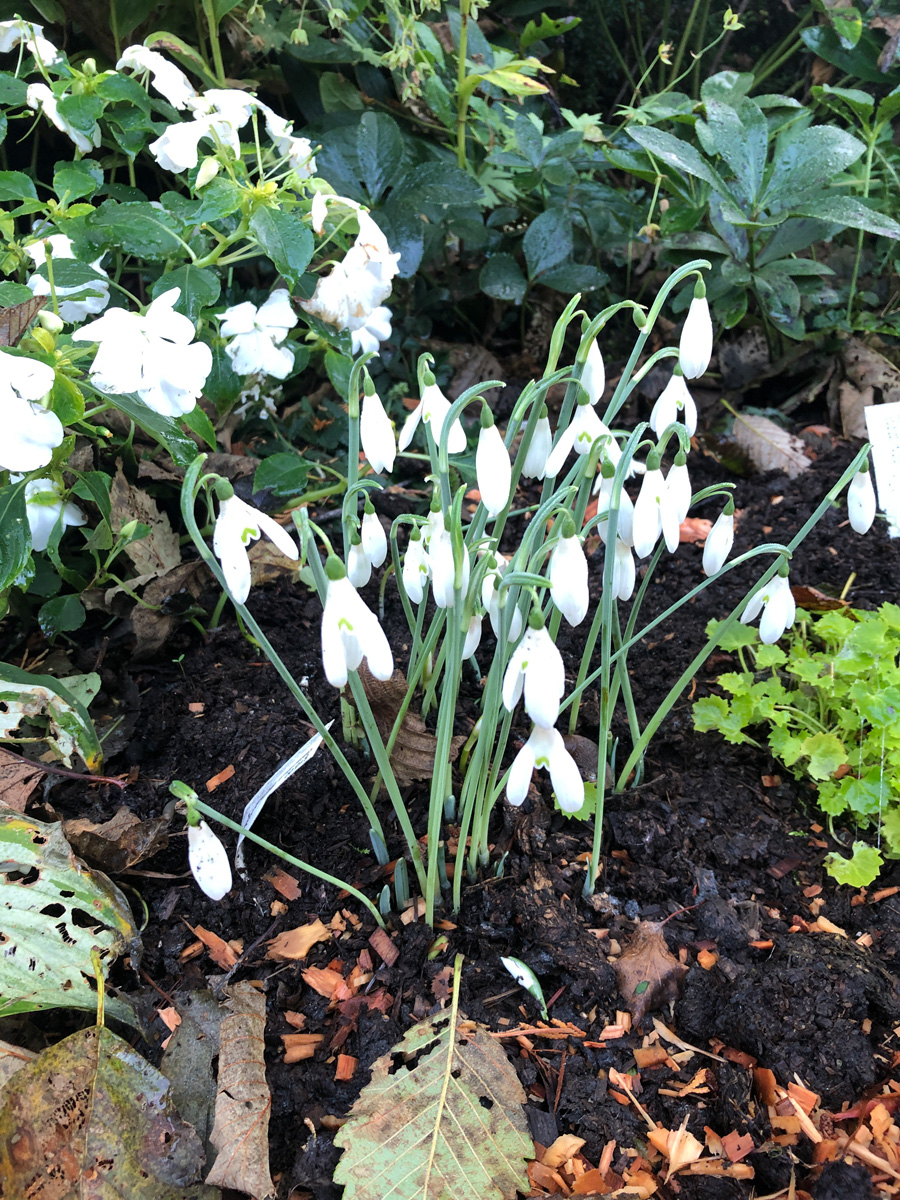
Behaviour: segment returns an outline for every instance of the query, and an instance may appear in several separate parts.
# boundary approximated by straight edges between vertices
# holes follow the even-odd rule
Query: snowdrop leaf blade
[[[292,287],[297,285],[301,276],[311,260],[314,250],[314,238],[312,232],[293,215],[276,209],[263,208],[257,211],[250,220],[250,229],[278,271]]]

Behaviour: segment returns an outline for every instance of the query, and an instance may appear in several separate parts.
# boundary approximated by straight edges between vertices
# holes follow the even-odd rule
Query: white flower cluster
[[[66,287],[55,283],[54,289],[58,302],[58,312],[63,321],[73,323],[83,321],[86,317],[103,312],[109,302],[109,287],[108,276],[102,265],[102,255],[90,264],[93,270],[102,277],[84,284]],[[38,268],[51,260],[75,261],[71,240],[66,234],[56,232],[45,235],[36,229],[37,240],[25,245],[24,250]],[[39,274],[33,274],[27,281],[27,285],[35,296],[51,296],[50,281]]]

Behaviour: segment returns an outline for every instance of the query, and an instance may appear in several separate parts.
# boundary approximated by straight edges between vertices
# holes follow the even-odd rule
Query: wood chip
[[[310,967],[302,972],[302,978],[314,991],[330,1000],[334,998],[337,990],[344,982],[343,977],[339,971],[327,968]]]
[[[353,1056],[342,1053],[338,1055],[334,1077],[336,1081],[348,1081],[352,1078],[358,1063],[358,1059]]]
[[[212,792],[218,787],[232,778],[236,772],[233,764],[230,764],[206,782],[206,788],[208,793]]]
[[[242,943],[226,943],[222,938],[201,926],[192,927],[185,922],[193,934],[203,943],[216,965],[226,971],[235,966],[242,950]],[[236,945],[241,947],[240,949],[235,949]]]
[[[399,951],[384,929],[378,927],[369,938],[369,943],[388,967],[392,967],[399,957]]]
[[[276,868],[264,875],[263,879],[270,883],[280,895],[289,901],[297,900],[302,892],[296,878],[285,871]]]
[[[330,939],[332,935],[331,930],[317,917],[313,922],[281,933],[268,943],[267,958],[278,961],[303,960],[308,954],[310,949],[316,944]]]

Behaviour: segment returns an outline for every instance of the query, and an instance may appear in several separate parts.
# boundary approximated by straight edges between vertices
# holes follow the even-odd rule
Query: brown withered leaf
[[[634,1020],[635,1025],[639,1024],[647,1013],[677,998],[687,967],[679,962],[668,950],[659,922],[642,921],[638,925],[628,945],[619,959],[613,963],[619,989]]]
[[[45,305],[47,297],[35,297],[21,303],[0,309],[0,346],[15,347],[24,334],[28,325]]]
[[[63,831],[76,853],[93,865],[109,873],[119,872],[151,856],[168,845],[168,820],[161,817],[143,821],[127,807],[122,805],[108,821],[97,823],[84,817],[63,821]]]
[[[131,485],[126,478],[119,460],[110,491],[111,523],[117,536],[127,523],[136,520],[148,526],[150,531],[143,537],[130,543],[125,550],[139,574],[151,576],[164,574],[180,564],[181,558],[178,535],[173,531],[168,516],[159,509],[154,499],[146,492]]]
[[[37,1057],[37,1053],[0,1040],[0,1093],[5,1084],[15,1073]]]
[[[44,773],[40,765],[22,757],[0,746],[0,804],[21,813],[25,811],[26,802]]]
[[[247,982],[240,982],[227,989],[228,1005],[232,1014],[224,1018],[220,1026],[218,1088],[211,1140],[217,1151],[217,1158],[206,1180],[208,1185],[233,1188],[260,1200],[275,1194],[269,1168],[268,1133],[271,1098],[265,1075],[265,995]]]
[[[403,787],[415,782],[432,778],[437,740],[417,714],[408,711],[403,719],[391,756],[391,763],[399,786]],[[396,668],[389,680],[381,682],[373,677],[364,659],[359,669],[359,676],[372,709],[373,716],[383,741],[387,743],[408,689],[408,684],[404,673]],[[455,761],[465,740],[464,735],[453,737],[450,752],[450,762]]]
[[[797,606],[809,612],[824,612],[849,608],[849,601],[829,596],[816,588],[799,585],[791,587],[791,592]]]

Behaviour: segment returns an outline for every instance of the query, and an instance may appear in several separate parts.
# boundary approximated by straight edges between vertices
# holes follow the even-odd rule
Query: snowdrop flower
[[[623,601],[629,600],[633,594],[636,580],[636,573],[635,562],[630,547],[617,537],[614,550],[615,557],[613,566],[612,591],[615,597]]]
[[[547,461],[552,448],[552,433],[547,409],[544,405],[536,425],[534,435],[528,449],[522,469],[521,474],[523,478],[543,479],[546,471]]]
[[[87,518],[80,508],[71,501],[64,502],[60,484],[50,478],[30,479],[25,486],[26,515],[29,523],[33,551],[45,551],[57,522],[61,518],[63,531],[70,526],[77,527],[85,525]],[[9,482],[18,482],[21,476],[11,477]]]
[[[365,456],[376,473],[389,473],[393,471],[396,449],[392,424],[371,381],[367,375],[365,383],[360,418],[360,439]]]
[[[577,626],[585,618],[589,605],[588,566],[580,540],[577,535],[572,518],[567,514],[563,521],[562,534],[550,555],[548,577],[551,583],[551,602],[564,616],[570,625]]]
[[[61,60],[61,55],[54,45],[43,36],[43,25],[29,22],[18,16],[11,20],[0,21],[0,53],[8,53],[24,42],[27,50],[44,65],[51,65]]]
[[[852,528],[859,534],[865,534],[872,526],[876,512],[876,497],[867,460],[859,471],[855,474],[848,487],[847,496],[848,517]]]
[[[347,555],[347,577],[352,585],[357,588],[366,587],[371,577],[372,565],[365,552],[359,535],[354,535]]]
[[[603,462],[594,490],[597,495],[597,529],[602,542],[607,543],[609,527],[609,511],[612,500],[615,470],[610,461]],[[633,534],[634,504],[623,486],[620,491],[619,507],[616,530],[616,536],[628,546],[632,546]]]
[[[197,166],[199,155],[198,146],[200,138],[211,136],[212,121],[208,118],[200,118],[195,120],[183,122],[169,126],[159,138],[149,144],[148,149],[162,168],[173,173],[181,173]]]
[[[180,417],[193,409],[212,366],[212,352],[207,344],[193,342],[195,327],[187,317],[172,311],[181,291],[173,287],[154,300],[143,316],[120,308],[110,310],[72,335],[74,341],[96,342],[100,344],[90,370],[91,382],[101,391],[114,394],[136,393],[147,406],[164,416]]]
[[[99,145],[101,136],[98,124],[94,122],[89,137],[81,130],[76,128],[59,112],[58,103],[64,97],[57,97],[45,83],[33,83],[26,88],[26,103],[29,108],[40,111],[57,129],[66,134],[75,145],[77,149],[86,154]]]
[[[228,495],[230,487],[223,480],[218,486],[220,494],[220,504],[213,535],[213,550],[221,565],[229,595],[234,602],[244,604],[248,598],[251,584],[251,568],[247,547],[251,541],[258,540],[263,532],[286,557],[297,560],[299,556],[298,548],[288,532],[273,519],[244,502],[232,493]]]
[[[428,542],[427,561],[435,603],[438,608],[451,608],[455,600],[455,588],[456,566],[451,532],[444,527],[435,531]],[[464,597],[468,589],[470,574],[470,565],[467,548],[462,546],[460,590]]]
[[[97,315],[105,309],[109,302],[109,284],[107,274],[101,265],[102,255],[89,265],[104,278],[86,284],[64,287],[57,282],[55,288],[60,316],[65,322],[80,323],[88,316]],[[48,251],[53,260],[75,260],[71,241],[66,234],[54,233],[25,246],[24,251],[38,267],[48,262]],[[26,281],[34,296],[51,296],[49,280],[36,273]]]
[[[189,102],[197,96],[196,91],[184,73],[174,64],[157,52],[141,45],[132,45],[124,50],[116,65],[116,70],[120,71],[124,68],[143,73],[149,73],[155,88],[171,106],[179,110],[187,108]]]
[[[685,428],[689,436],[693,436],[697,426],[697,409],[680,369],[676,367],[671,378],[655,403],[649,419],[649,425],[658,439],[668,426],[677,422],[680,411],[684,413]]]
[[[417,604],[421,604],[424,594],[424,589],[429,577],[429,573],[422,536],[418,529],[414,528],[411,533],[403,564],[402,575],[403,586],[410,599]]]
[[[615,440],[607,426],[600,420],[590,403],[578,404],[571,423],[561,436],[546,462],[545,477],[552,478],[559,474],[570,452],[574,449],[579,456],[589,454],[595,441],[599,438],[607,438],[607,452],[617,461],[619,455]]]
[[[402,452],[408,447],[422,418],[428,423],[435,443],[439,443],[444,424],[450,408],[450,402],[439,388],[430,372],[426,372],[425,381],[420,402],[405,420],[398,439],[398,448]],[[448,453],[463,453],[467,445],[466,436],[457,417],[450,426],[447,443]]]
[[[679,527],[686,518],[690,507],[692,495],[690,480],[684,452],[679,450],[666,478],[666,490],[669,503],[674,507]]]
[[[562,736],[556,728],[546,728],[536,725],[527,741],[517,755],[510,770],[506,792],[508,801],[515,806],[521,805],[526,798],[532,774],[535,769],[544,769],[549,771],[554,792],[561,809],[567,812],[578,812],[584,805],[584,785],[575,761],[566,749]]]
[[[387,540],[384,529],[368,497],[366,496],[365,509],[361,525],[361,544],[366,557],[373,567],[378,568],[383,564],[387,556],[388,550]]]
[[[644,558],[652,552],[662,531],[668,549],[673,554],[679,543],[679,523],[675,507],[668,493],[659,463],[659,457],[656,453],[648,455],[645,474],[639,494],[634,506],[633,533],[633,547],[638,558]]]
[[[512,468],[509,456],[502,437],[487,406],[482,406],[481,427],[476,452],[476,479],[482,502],[491,518],[495,518],[509,502],[512,488]]]
[[[379,353],[381,343],[389,339],[392,332],[392,311],[383,305],[375,308],[366,316],[364,324],[358,328],[351,329],[351,345],[353,354],[368,353]]]
[[[365,656],[371,675],[384,682],[391,677],[394,667],[391,649],[377,618],[361,598],[347,576],[343,565],[337,557],[332,555],[326,560],[325,569],[329,580],[321,625],[323,662],[326,678],[331,685],[340,688],[347,683],[348,671],[358,669]]]
[[[289,330],[296,325],[298,319],[292,307],[288,290],[280,287],[258,308],[248,301],[228,308],[222,314],[221,335],[233,339],[224,347],[237,375],[266,374],[284,380],[294,367],[294,353],[288,346],[282,346]]]
[[[470,619],[466,632],[462,653],[462,658],[464,661],[470,658],[476,652],[481,639],[483,618],[475,613]]]
[[[53,387],[55,376],[53,368],[45,363],[16,355],[4,348],[0,350],[0,418],[3,424],[3,436],[0,440],[0,469],[26,473],[45,466],[50,462],[53,450],[63,442],[64,430],[58,417],[39,403]]]
[[[730,498],[713,526],[706,540],[703,553],[702,568],[707,575],[714,575],[722,568],[732,549],[734,538],[734,502]]]
[[[592,406],[597,404],[602,397],[605,387],[605,368],[602,354],[595,339],[591,343],[583,369],[580,382],[587,393]]]
[[[796,607],[790,587],[788,576],[779,573],[765,586],[752,596],[740,618],[741,623],[746,624],[752,621],[762,611],[759,629],[760,640],[765,644],[774,644],[795,621]]]
[[[492,567],[483,578],[481,593],[482,603],[488,614],[494,636],[500,638],[501,632],[502,612],[497,584],[508,565],[508,559],[498,551],[493,551],[492,556]],[[521,634],[523,626],[522,612],[517,607],[513,609],[508,637],[508,641],[516,641]]]
[[[689,379],[699,378],[706,372],[712,355],[713,331],[704,283],[698,279],[688,314],[682,330],[679,346],[679,364],[684,375]]]
[[[196,825],[188,824],[188,851],[190,868],[199,887],[210,898],[216,901],[220,900],[232,889],[232,875],[228,856],[224,846],[205,821],[201,819]]]
[[[503,679],[502,700],[507,711],[512,712],[524,692],[526,712],[536,725],[546,728],[554,726],[559,714],[559,706],[565,687],[565,671],[561,654],[544,626],[540,613],[534,611],[521,641],[510,659]]]

